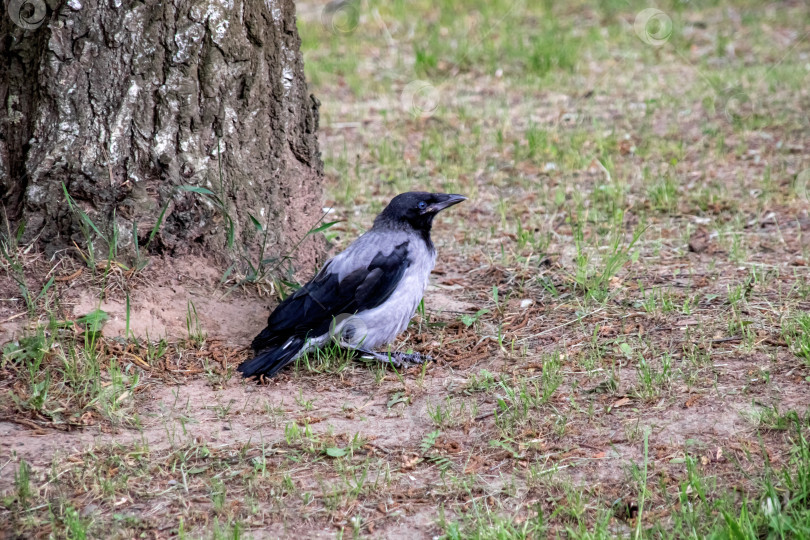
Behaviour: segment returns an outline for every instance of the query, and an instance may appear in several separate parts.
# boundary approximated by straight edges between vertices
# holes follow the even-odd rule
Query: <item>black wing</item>
[[[352,314],[377,307],[390,297],[410,263],[408,259],[408,241],[403,241],[389,254],[377,253],[368,265],[362,265],[339,280],[338,272],[330,270],[334,261],[330,261],[312,280],[278,305],[269,317],[267,327],[253,340],[252,347],[257,351],[282,342],[291,337],[319,336],[327,332],[334,317],[346,313]]]

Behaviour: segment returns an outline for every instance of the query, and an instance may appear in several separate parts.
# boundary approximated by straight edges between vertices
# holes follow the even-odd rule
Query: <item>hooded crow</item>
[[[372,228],[356,240],[345,250],[329,260],[313,279],[279,304],[269,317],[267,326],[253,341],[254,358],[242,363],[238,368],[244,377],[261,376],[271,377],[284,367],[311,350],[322,347],[331,341],[377,360],[399,366],[422,362],[426,359],[418,354],[380,353],[372,350],[391,343],[406,328],[422,298],[437,256],[430,235],[433,220],[440,211],[467,199],[461,195],[423,192],[408,192],[396,196],[376,218]]]

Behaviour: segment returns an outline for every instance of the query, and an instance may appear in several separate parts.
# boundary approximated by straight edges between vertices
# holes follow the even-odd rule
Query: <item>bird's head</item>
[[[421,232],[429,232],[434,218],[442,210],[466,200],[464,196],[453,194],[418,192],[408,192],[395,196],[375,221],[375,225],[389,225],[410,226]]]

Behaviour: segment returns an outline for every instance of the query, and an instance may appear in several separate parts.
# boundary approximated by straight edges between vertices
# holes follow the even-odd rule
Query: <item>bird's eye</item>
[[[427,203],[423,201],[420,201],[417,206],[420,210],[424,210],[427,206]]]

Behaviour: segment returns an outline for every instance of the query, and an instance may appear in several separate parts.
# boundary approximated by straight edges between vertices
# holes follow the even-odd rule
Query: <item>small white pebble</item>
[[[767,516],[771,516],[776,513],[780,511],[780,504],[778,500],[773,497],[769,497],[762,501],[761,506],[763,513]]]
[[[535,302],[531,299],[525,299],[521,301],[520,305],[521,309],[524,309],[528,307],[534,303]]]

